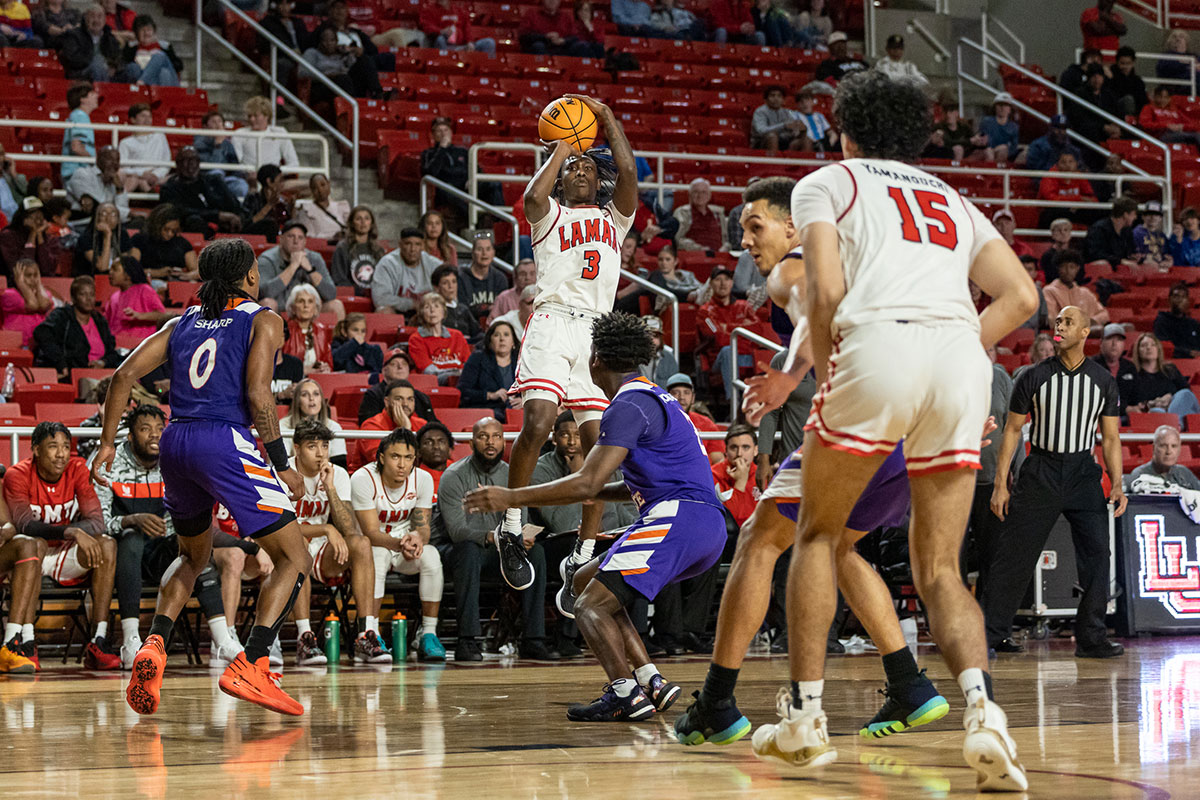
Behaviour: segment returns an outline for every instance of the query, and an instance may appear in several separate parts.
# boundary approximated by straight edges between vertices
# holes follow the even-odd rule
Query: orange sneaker
[[[13,640],[0,647],[0,673],[13,674],[31,674],[35,672],[35,663],[21,654],[21,644],[19,636],[14,636]]]
[[[131,678],[126,692],[128,705],[139,714],[146,715],[155,713],[160,699],[160,691],[166,660],[165,645],[161,636],[152,634],[145,642],[138,652],[133,661]]]
[[[224,693],[253,703],[278,713],[299,716],[304,713],[303,706],[285,693],[279,685],[280,674],[269,671],[269,658],[265,656],[251,664],[243,651],[224,671],[219,681],[219,687]]]

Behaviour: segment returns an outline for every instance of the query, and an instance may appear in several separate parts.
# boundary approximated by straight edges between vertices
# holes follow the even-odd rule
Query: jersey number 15
[[[924,222],[928,243],[954,250],[958,243],[956,225],[948,213],[949,204],[945,195],[935,191],[913,189],[912,193],[918,205]],[[890,187],[888,191],[889,197],[894,201],[901,216],[903,238],[907,241],[919,243],[926,241],[922,236],[909,201],[901,187]]]

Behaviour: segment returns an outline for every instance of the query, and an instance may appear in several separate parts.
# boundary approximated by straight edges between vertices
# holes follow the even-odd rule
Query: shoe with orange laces
[[[13,674],[31,674],[35,672],[35,666],[33,662],[21,654],[21,642],[19,636],[15,636],[12,640],[0,647],[0,673]]]
[[[161,636],[151,634],[139,650],[134,659],[131,671],[131,678],[126,692],[128,705],[139,714],[146,715],[155,713],[160,699],[160,691],[166,660],[165,645]]]
[[[269,668],[269,658],[264,656],[251,663],[243,651],[224,671],[219,681],[219,687],[224,693],[253,703],[279,713],[297,716],[304,714],[303,706],[284,692],[279,685],[280,674],[271,672]]]

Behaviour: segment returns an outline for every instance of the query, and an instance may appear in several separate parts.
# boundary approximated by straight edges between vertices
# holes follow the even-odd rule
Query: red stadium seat
[[[437,376],[418,373],[410,373],[408,380],[416,390],[428,394],[434,391],[438,388]]]
[[[369,373],[313,373],[308,376],[321,387],[323,395],[326,399],[331,398],[338,389],[350,387],[368,386]]]
[[[1180,422],[1178,414],[1147,412],[1129,412],[1130,421],[1129,430],[1140,433],[1153,433],[1159,426],[1168,425],[1180,428]]]
[[[21,407],[24,414],[36,416],[36,403],[71,403],[75,398],[75,388],[69,384],[49,383],[18,384],[13,393],[13,398]]]
[[[94,368],[86,367],[84,368],[73,368],[71,371],[71,381],[76,393],[76,397],[81,397],[80,384],[83,379],[90,378],[98,380],[112,375],[115,370],[111,368]]]
[[[362,396],[370,387],[362,385],[356,386],[339,388],[334,391],[331,404],[336,410],[340,420],[358,421],[358,409],[362,401]]]
[[[438,386],[427,392],[432,405],[435,409],[450,408],[458,408],[460,401],[460,393],[457,389],[452,387]]]
[[[35,404],[36,416],[39,421],[56,421],[61,422],[69,427],[77,426],[86,419],[96,413],[96,407],[90,404],[47,402],[39,402]]]
[[[492,409],[488,408],[437,408],[437,418],[453,432],[470,431],[475,423],[482,418],[495,418]]]

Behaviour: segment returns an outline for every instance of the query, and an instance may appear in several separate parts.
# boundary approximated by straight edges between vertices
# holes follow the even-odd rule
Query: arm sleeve
[[[350,480],[351,494],[351,503],[354,511],[374,510],[376,508],[375,501],[375,491],[374,482],[367,468],[363,467],[356,471]]]
[[[259,546],[251,539],[244,539],[230,534],[224,531],[214,529],[212,533],[212,548],[237,548],[243,550],[248,556],[255,556],[259,550]]]
[[[1115,417],[1119,415],[1119,408],[1120,400],[1116,382],[1111,376],[1105,384],[1103,403],[1103,407],[1101,413],[1102,416]]]
[[[1015,382],[1009,404],[1009,412],[1024,415],[1030,414],[1032,406],[1032,397],[1034,389],[1034,378],[1035,366],[1023,371],[1020,376]],[[1106,394],[1105,402],[1107,407],[1108,399]]]
[[[107,486],[97,483],[94,488],[100,507],[106,531],[109,536],[116,538],[123,529],[121,521],[122,517],[112,515],[112,508],[113,493],[111,486]]]
[[[858,189],[849,168],[837,163],[820,169],[802,179],[793,190],[791,201],[792,215],[797,231],[802,231],[806,226],[815,222],[827,222],[835,226],[839,218],[853,203]]]

